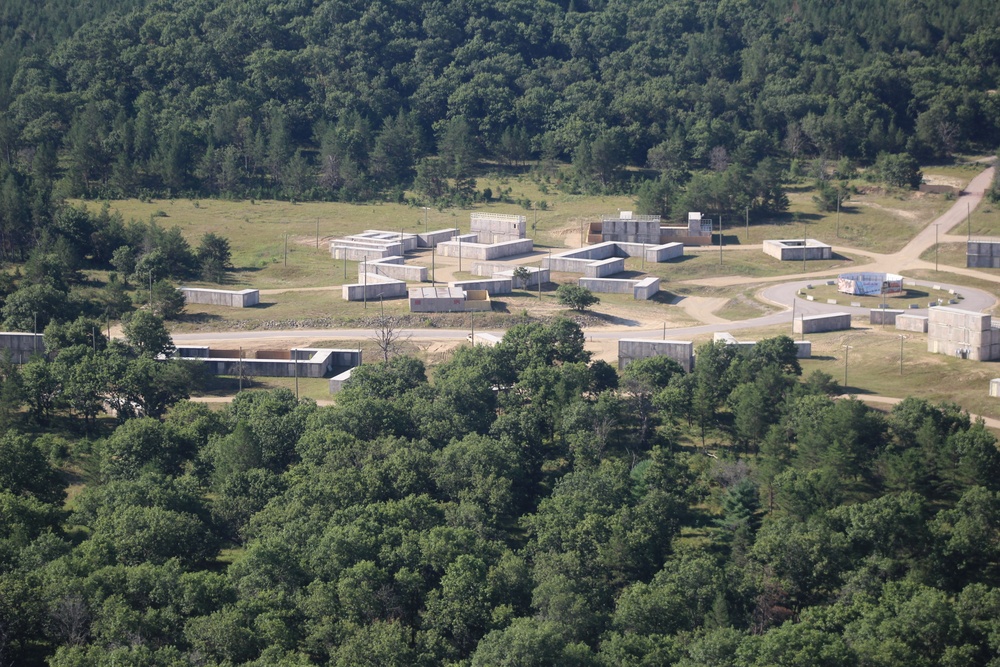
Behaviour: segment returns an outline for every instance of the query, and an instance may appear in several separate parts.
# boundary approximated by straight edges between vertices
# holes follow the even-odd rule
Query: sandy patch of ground
[[[706,324],[716,324],[729,322],[730,321],[713,314],[728,303],[729,298],[685,296],[678,304],[687,314],[697,321]]]
[[[915,211],[908,211],[887,207],[877,203],[858,200],[852,200],[852,203],[873,208],[896,216],[908,220],[915,220],[919,218],[919,213]]]
[[[968,179],[962,179],[957,177],[934,174],[928,174],[926,173],[922,175],[924,183],[931,185],[945,185],[954,187],[960,190],[964,188],[968,181]]]

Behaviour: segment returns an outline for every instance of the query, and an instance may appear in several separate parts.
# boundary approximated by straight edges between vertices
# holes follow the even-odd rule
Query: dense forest
[[[545,175],[571,191],[632,191],[646,187],[645,207],[670,213],[669,201],[695,170],[712,169],[731,183],[751,182],[735,196],[712,202],[718,208],[782,209],[774,184],[788,164],[812,158],[872,165],[880,154],[939,160],[963,149],[994,149],[1000,140],[1000,20],[990,0],[943,0],[824,3],[817,0],[703,1],[506,0],[486,3],[343,0],[182,0],[145,3],[135,0],[84,4],[9,0],[0,14],[0,88],[0,155],[6,180],[31,178],[53,186],[56,196],[122,197],[184,194],[356,200],[400,199],[411,186],[427,199],[466,202],[483,197],[474,184],[475,165],[486,159],[496,167],[540,160],[542,166],[570,160],[573,169]]]
[[[748,352],[720,343],[705,344],[690,375],[665,357],[635,362],[619,373],[584,350],[582,330],[567,320],[513,327],[495,348],[465,346],[429,376],[421,361],[403,356],[358,368],[334,407],[322,408],[285,390],[243,392],[223,411],[169,397],[159,418],[120,412],[117,426],[80,439],[38,434],[38,414],[16,410],[28,367],[2,366],[5,432],[0,445],[0,664],[69,666],[373,665],[556,666],[994,665],[1000,657],[1000,457],[994,436],[955,407],[908,399],[885,416],[852,399],[831,400],[837,382],[818,372],[803,381],[790,338],[769,338]],[[80,326],[45,331],[55,361],[97,359],[108,345]],[[156,350],[132,334],[113,352],[140,364]],[[57,394],[49,416],[85,429],[87,417]],[[87,481],[66,510],[65,480],[56,465]]]

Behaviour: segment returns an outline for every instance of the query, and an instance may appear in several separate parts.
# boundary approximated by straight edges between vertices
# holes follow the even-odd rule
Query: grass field
[[[947,304],[950,299],[962,300],[961,298],[951,294],[946,290],[938,290],[922,287],[907,287],[905,295],[886,297],[884,302],[889,309],[907,309],[914,305],[925,309],[929,302],[940,300]],[[882,296],[859,296],[840,293],[835,285],[816,285],[810,290],[803,290],[799,297],[803,299],[810,295],[817,301],[825,302],[830,299],[837,300],[839,304],[848,305],[859,302],[863,308],[878,308],[883,302]]]
[[[989,362],[976,362],[927,352],[926,335],[907,333],[903,343],[903,374],[899,370],[900,338],[893,328],[882,329],[857,322],[852,330],[809,335],[813,357],[802,361],[804,375],[818,369],[827,373],[844,385],[845,344],[852,347],[847,353],[847,386],[849,393],[885,395],[895,397],[917,396],[934,402],[953,401],[972,413],[1000,419],[1000,400],[988,396],[989,379],[1000,376],[1000,365]],[[755,340],[780,334],[790,335],[790,326],[732,332],[738,339]]]
[[[805,262],[784,262],[765,254],[759,249],[738,250],[732,249],[727,253],[724,245],[721,266],[718,250],[712,251],[701,250],[692,252],[686,248],[684,257],[658,264],[643,263],[637,258],[629,258],[626,262],[626,268],[637,275],[644,273],[657,276],[670,281],[679,281],[720,276],[744,276],[748,278],[760,278],[826,270],[849,269],[856,264],[866,264],[866,258],[839,252],[833,260],[817,260]]]

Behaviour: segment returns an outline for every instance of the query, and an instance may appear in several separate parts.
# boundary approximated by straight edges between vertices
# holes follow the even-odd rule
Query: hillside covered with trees
[[[628,667],[642,665],[717,666],[994,665],[1000,655],[1000,456],[993,435],[956,408],[909,398],[885,416],[854,400],[830,400],[837,382],[819,372],[802,381],[790,338],[765,339],[748,353],[722,343],[705,344],[690,375],[665,357],[635,362],[620,375],[604,362],[590,362],[579,327],[563,321],[513,327],[496,348],[465,346],[429,375],[421,362],[405,356],[359,367],[334,407],[322,408],[285,390],[243,392],[222,412],[171,397],[160,419],[121,412],[118,426],[85,439],[33,434],[39,415],[15,411],[38,368],[2,366],[5,432],[0,442],[0,664],[69,666],[409,666],[416,665]],[[46,346],[89,364],[110,353],[148,363],[152,349],[137,334],[107,348],[72,327],[46,332]],[[57,395],[49,415],[62,415],[64,427],[90,423],[82,409]],[[66,510],[63,480],[55,465],[87,482]],[[705,449],[679,445],[679,433],[710,434],[724,445]]]
[[[621,2],[604,0],[451,2],[339,0],[185,0],[150,2],[119,0],[69,12],[64,3],[5,2],[0,24],[0,64],[0,157],[5,181],[63,196],[118,197],[182,194],[357,200],[399,199],[413,183],[429,199],[450,187],[462,202],[480,196],[472,179],[480,159],[518,166],[526,160],[573,161],[574,169],[555,178],[569,190],[609,191],[636,190],[636,179],[660,179],[646,201],[662,201],[689,179],[689,170],[714,169],[734,183],[756,184],[735,199],[712,202],[722,211],[727,207],[778,208],[772,188],[789,161],[818,157],[872,165],[881,153],[939,160],[965,148],[994,150],[1000,139],[1000,19],[988,0],[944,0],[823,3],[817,0]],[[626,166],[649,168],[642,175],[623,171]]]

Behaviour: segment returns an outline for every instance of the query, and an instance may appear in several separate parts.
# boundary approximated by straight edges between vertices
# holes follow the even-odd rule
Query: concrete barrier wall
[[[1000,240],[996,241],[969,241],[967,244],[967,266],[971,268],[1000,268]]]
[[[623,369],[628,363],[635,360],[658,356],[666,356],[678,362],[686,372],[690,372],[694,365],[694,350],[692,341],[684,341],[641,339],[620,339],[618,347],[618,361],[619,369]]]
[[[751,350],[757,343],[757,341],[737,341],[729,332],[718,332],[713,335],[713,341],[725,341],[727,344],[739,346],[742,350]],[[802,341],[793,341],[796,348],[796,357],[801,359],[804,358],[811,358],[811,341],[800,340]]]
[[[578,285],[591,291],[596,293],[619,294],[632,294],[638,281],[626,279],[592,278],[583,277],[578,280]]]
[[[512,279],[500,278],[477,281],[457,281],[449,282],[449,287],[456,287],[467,291],[476,290],[483,290],[488,292],[490,296],[508,294],[512,292]]]
[[[851,315],[848,313],[831,313],[820,315],[808,316],[795,319],[793,323],[793,333],[804,334],[851,329]]]
[[[633,289],[633,298],[637,300],[648,300],[652,298],[659,292],[661,281],[659,277],[648,277],[637,282]]]
[[[880,309],[871,309],[869,315],[870,324],[877,325],[888,324],[893,326],[896,322],[898,317],[904,314],[904,311],[900,310]]]
[[[992,328],[992,317],[987,314],[950,307],[936,307],[929,310],[928,317],[928,352],[960,357],[980,361],[987,361],[1000,357],[1000,329]]]
[[[329,382],[329,394],[335,394],[342,390],[346,382],[350,379],[353,369],[353,367],[331,378]]]
[[[405,297],[407,293],[407,286],[405,282],[384,277],[369,273],[367,287],[364,282],[364,276],[359,276],[362,282],[355,284],[347,284],[342,286],[342,299],[349,301],[361,301],[366,299],[391,298]]]
[[[529,270],[528,278],[522,279],[516,279],[513,275],[514,271],[513,269],[492,273],[492,277],[498,279],[511,279],[513,287],[517,289],[537,287],[540,281],[543,284],[549,282],[550,271],[546,268],[532,267],[523,267]]]
[[[679,257],[683,256],[683,243],[672,242],[660,245],[646,245],[630,243],[619,243],[615,244],[620,254],[629,257],[641,257],[645,252],[645,262],[661,263]]]
[[[895,326],[897,330],[919,333],[927,333],[928,329],[928,320],[927,316],[909,315],[904,314],[896,317],[895,322]]]
[[[26,363],[30,360],[30,356],[36,352],[45,355],[46,351],[43,334],[39,334],[12,332],[2,332],[0,335],[0,350],[10,350],[13,363],[20,364]]]
[[[438,244],[449,240],[456,236],[459,232],[458,228],[451,228],[416,234],[418,241],[418,247],[431,248],[435,248]]]
[[[426,287],[424,288],[415,288],[408,291],[410,312],[464,312],[466,308],[466,292],[460,288],[446,287]]]
[[[250,289],[237,291],[180,287],[179,290],[184,297],[186,303],[205,304],[241,308],[259,305],[259,290]]]
[[[380,259],[398,255],[402,253],[402,247],[397,244],[393,246],[382,247],[376,246],[355,246],[335,245],[331,246],[331,257],[335,259],[360,262]]]
[[[651,219],[636,219],[602,218],[602,237],[604,241],[616,242],[645,243],[654,244],[659,243],[660,233],[660,221],[658,217],[650,216]]]
[[[415,250],[418,246],[418,239],[416,235],[382,230],[365,230],[364,232],[343,237],[343,240],[365,244],[380,245],[396,244],[400,245],[404,253]]]
[[[428,268],[423,266],[411,265],[406,265],[402,263],[402,258],[393,258],[376,262],[367,262],[367,268],[369,273],[378,275],[398,280],[417,282],[423,282],[427,281]],[[359,280],[363,280],[363,271],[366,264],[359,264]],[[399,259],[399,262],[393,261]]]
[[[455,240],[438,244],[437,249],[440,255],[450,257],[461,257],[465,259],[486,261],[529,253],[533,250],[533,241],[529,239],[523,239],[492,244],[470,243],[464,241],[460,242]]]
[[[471,341],[476,345],[484,345],[489,347],[493,347],[500,343],[503,338],[494,334],[477,332],[472,335],[473,340]]]
[[[495,273],[512,270],[518,265],[507,262],[474,262],[471,273],[478,276],[485,277],[492,277]]]
[[[584,276],[592,278],[602,278],[624,272],[625,268],[625,260],[622,258],[615,257],[607,259],[594,261],[585,267]]]
[[[318,378],[327,376],[334,368],[360,365],[362,353],[358,350],[334,349],[300,349],[284,351],[255,351],[256,358],[245,356],[241,361],[238,350],[212,350],[200,347],[179,347],[175,356],[200,362],[206,366],[211,373],[218,375],[239,375],[242,367],[243,372],[252,376],[269,377],[291,377]],[[291,361],[293,351],[297,361]],[[227,356],[205,356],[226,354]]]
[[[996,379],[991,379],[989,386],[989,396],[994,397],[1000,397],[1000,378]]]

